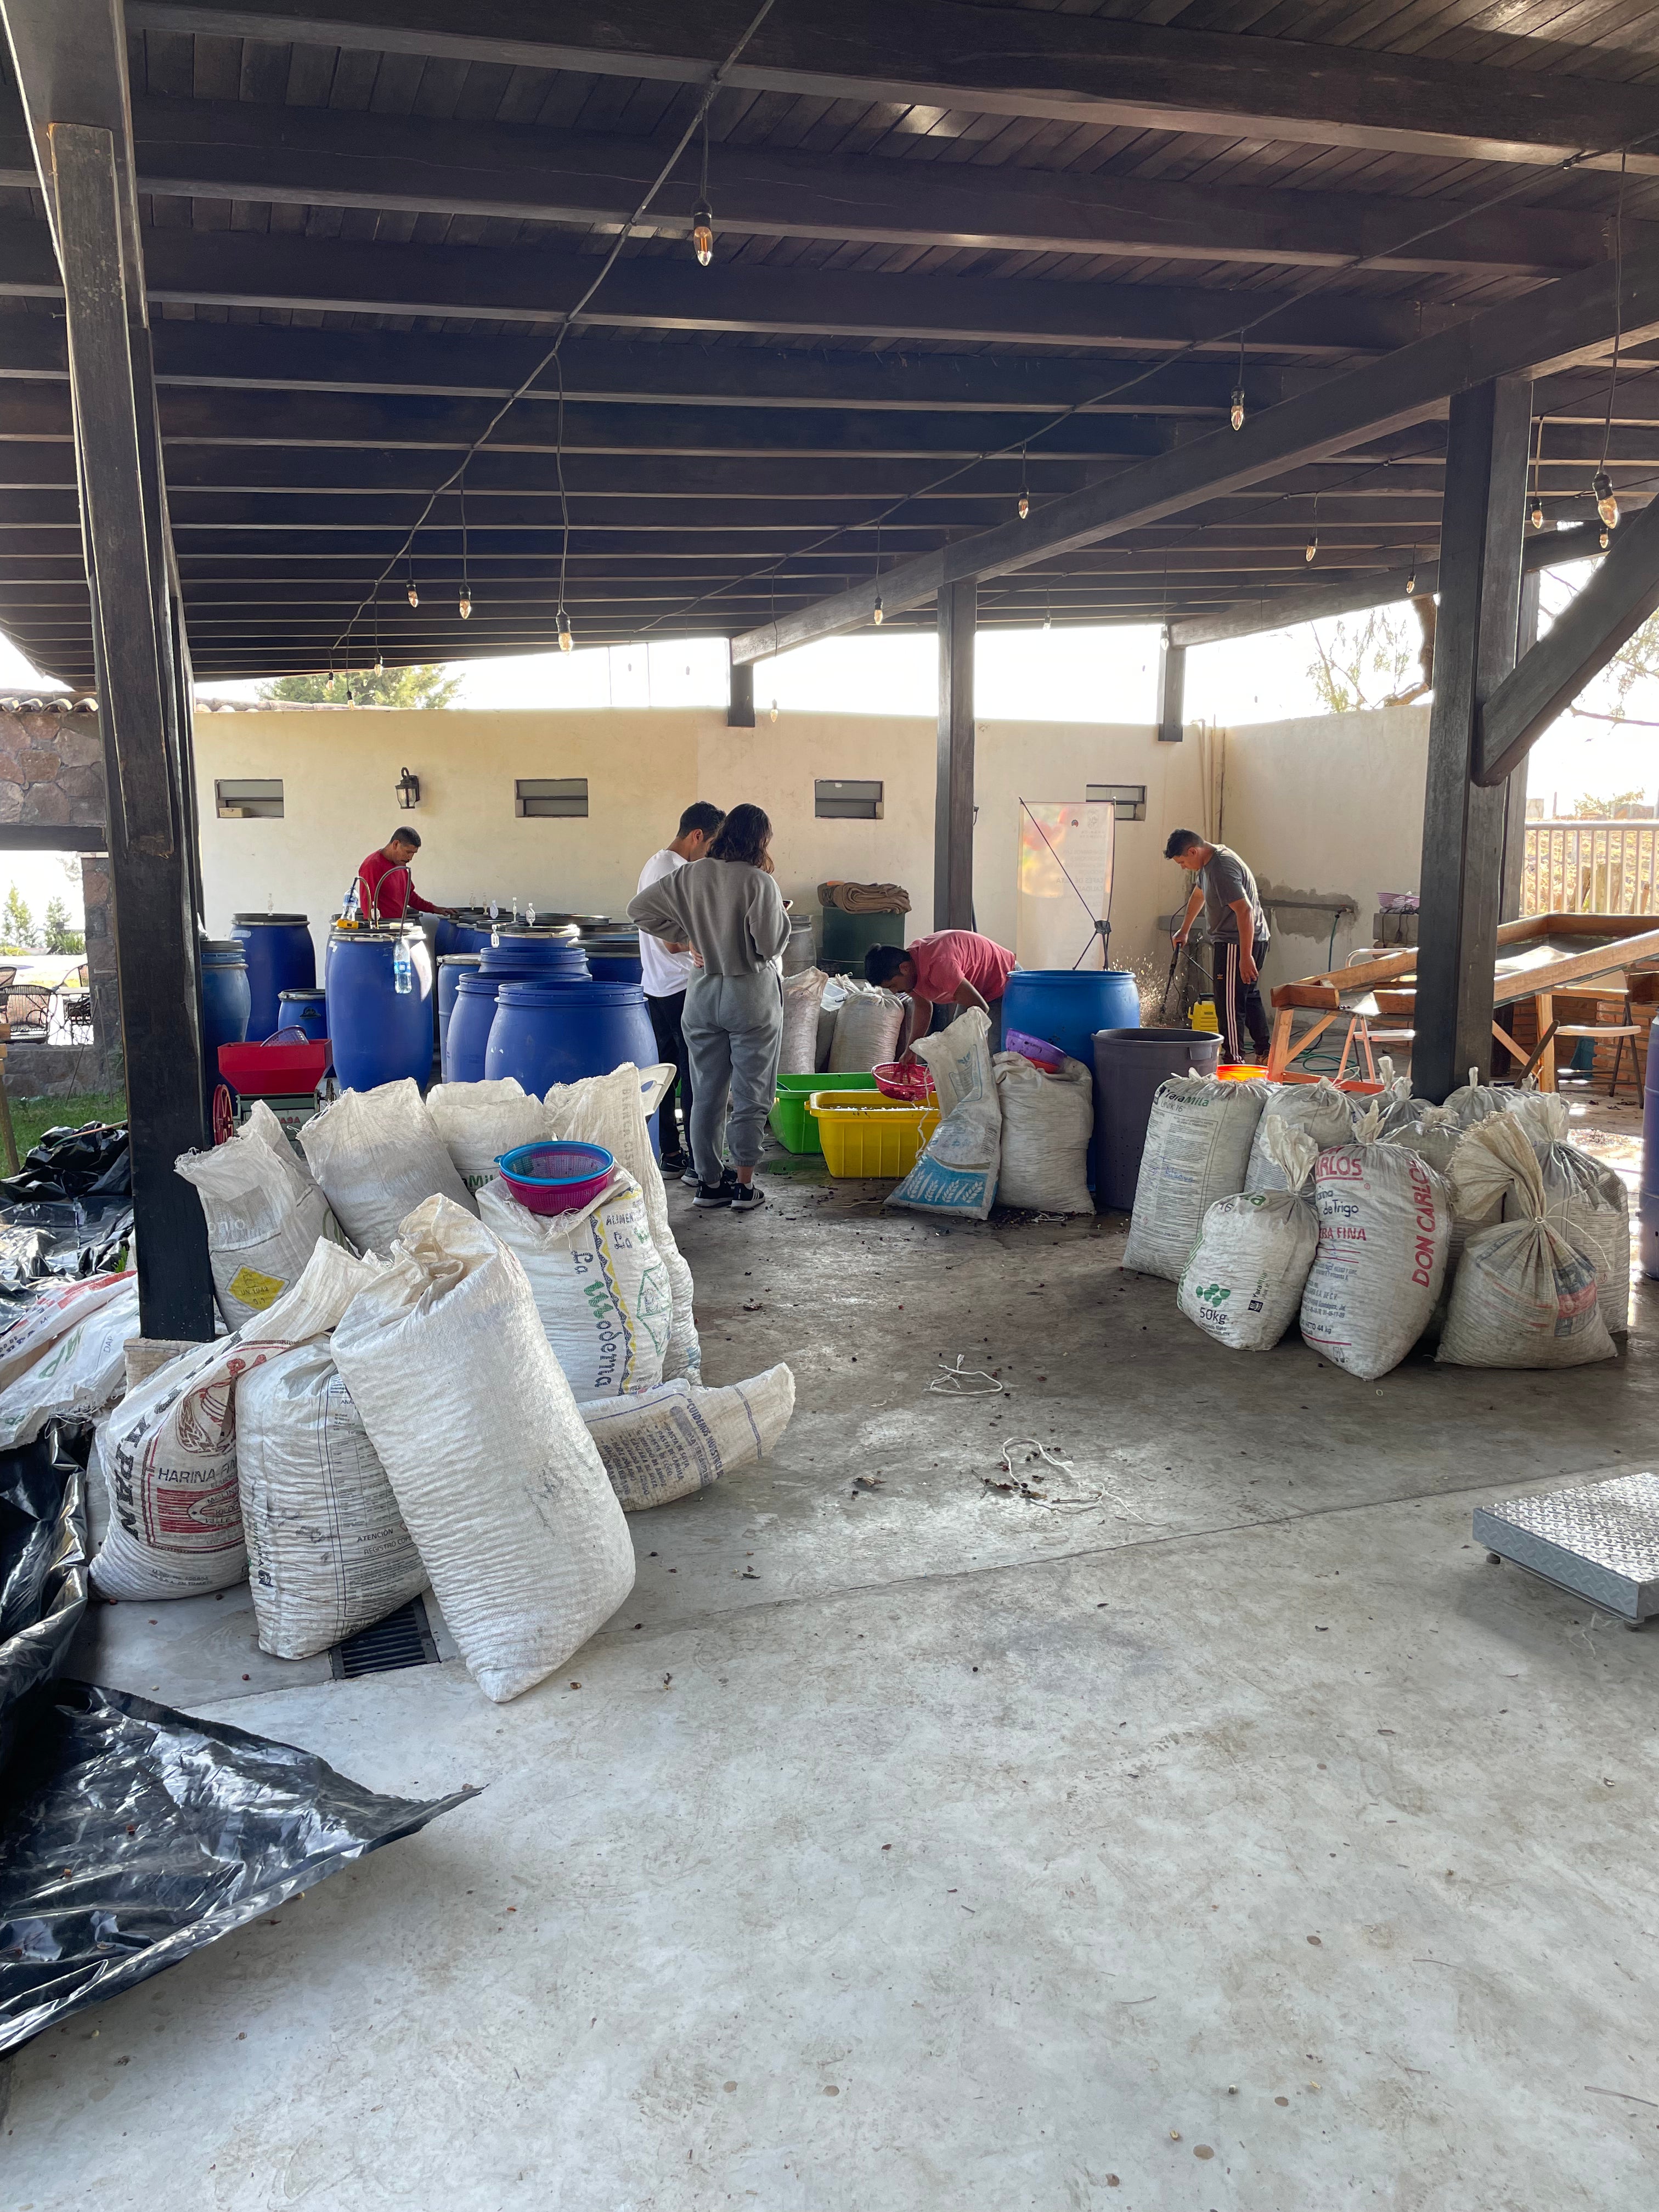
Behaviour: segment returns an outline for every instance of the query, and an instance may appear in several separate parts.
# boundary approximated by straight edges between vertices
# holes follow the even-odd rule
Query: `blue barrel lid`
[[[205,939],[200,942],[200,953],[204,964],[217,967],[246,966],[244,948],[240,940],[234,939],[221,940]]]
[[[282,927],[308,926],[308,917],[303,914],[272,913],[234,914],[233,927],[237,928],[247,927]]]
[[[638,982],[546,979],[501,982],[497,999],[498,1006],[529,1008],[556,1006],[580,994],[583,1006],[614,1006],[644,1003],[642,988]],[[464,980],[460,989],[467,988]]]
[[[1106,978],[1132,978],[1133,971],[1115,969],[1031,969],[1021,968],[1012,970],[1007,981],[1013,983],[1017,978],[1023,988],[1038,984],[1045,989],[1059,987],[1097,988]]]
[[[476,952],[451,953],[439,956],[438,966],[465,967],[477,970],[482,956]]]
[[[279,990],[277,994],[279,1001],[295,1000],[310,1002],[321,1002],[325,1000],[326,994],[324,987],[295,987]]]
[[[337,921],[331,927],[331,943],[337,946],[362,942],[398,943],[422,940],[424,933],[418,926],[386,921],[372,926],[356,925],[345,926]]]
[[[457,981],[457,996],[483,996],[494,999],[505,979],[492,975],[487,976],[476,972],[463,973]]]

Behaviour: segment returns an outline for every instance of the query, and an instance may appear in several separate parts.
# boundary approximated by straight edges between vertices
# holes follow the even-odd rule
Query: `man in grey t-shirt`
[[[1212,946],[1217,1012],[1227,1059],[1241,1061],[1246,1030],[1255,1054],[1264,1058],[1269,1048],[1270,1025],[1259,989],[1260,971],[1271,935],[1252,871],[1238,854],[1225,846],[1210,843],[1188,830],[1176,830],[1166,842],[1165,856],[1197,877],[1176,935],[1176,944],[1184,944],[1202,902]]]

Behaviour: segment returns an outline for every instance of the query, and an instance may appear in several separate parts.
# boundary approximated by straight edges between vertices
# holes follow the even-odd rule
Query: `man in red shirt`
[[[910,998],[913,1008],[900,1044],[902,1051],[934,1025],[935,1007],[981,1008],[991,1017],[991,1049],[1000,1048],[1002,1028],[1001,1001],[1008,976],[1017,965],[1014,955],[987,937],[975,932],[945,930],[914,939],[907,950],[888,945],[869,948],[865,963],[866,981]]]
[[[422,842],[417,831],[404,827],[396,831],[386,845],[368,855],[359,867],[357,881],[359,910],[365,919],[376,911],[382,921],[398,920],[418,912],[447,915],[454,911],[432,904],[415,891],[410,870]]]

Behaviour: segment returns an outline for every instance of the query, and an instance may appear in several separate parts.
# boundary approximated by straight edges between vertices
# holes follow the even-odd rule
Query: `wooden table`
[[[1502,1011],[1531,1001],[1539,1038],[1544,1037],[1553,1019],[1553,997],[1595,978],[1606,981],[1601,995],[1624,996],[1629,969],[1659,967],[1659,917],[1549,913],[1500,926],[1493,988],[1493,1037],[1523,1066],[1530,1056],[1498,1018]],[[1275,1020],[1267,1071],[1271,1078],[1295,1079],[1291,1064],[1322,1035],[1346,1018],[1349,1038],[1359,1021],[1392,1024],[1405,1017],[1404,995],[1414,988],[1418,948],[1409,947],[1364,957],[1340,969],[1277,988],[1271,993]],[[1557,1087],[1553,1045],[1546,1045],[1534,1072],[1542,1089]],[[1295,1013],[1299,1010],[1314,1010],[1320,1017],[1301,1039],[1291,1042]]]

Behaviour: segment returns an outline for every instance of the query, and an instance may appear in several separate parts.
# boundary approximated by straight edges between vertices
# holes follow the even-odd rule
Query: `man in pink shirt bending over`
[[[989,1013],[992,1050],[1000,1049],[1002,1032],[1001,1002],[1007,979],[1017,965],[1014,955],[989,939],[975,932],[945,930],[918,938],[906,950],[889,945],[869,948],[865,963],[866,981],[910,998],[911,1012],[901,1040],[901,1052],[939,1024],[935,1010],[979,1008]]]

